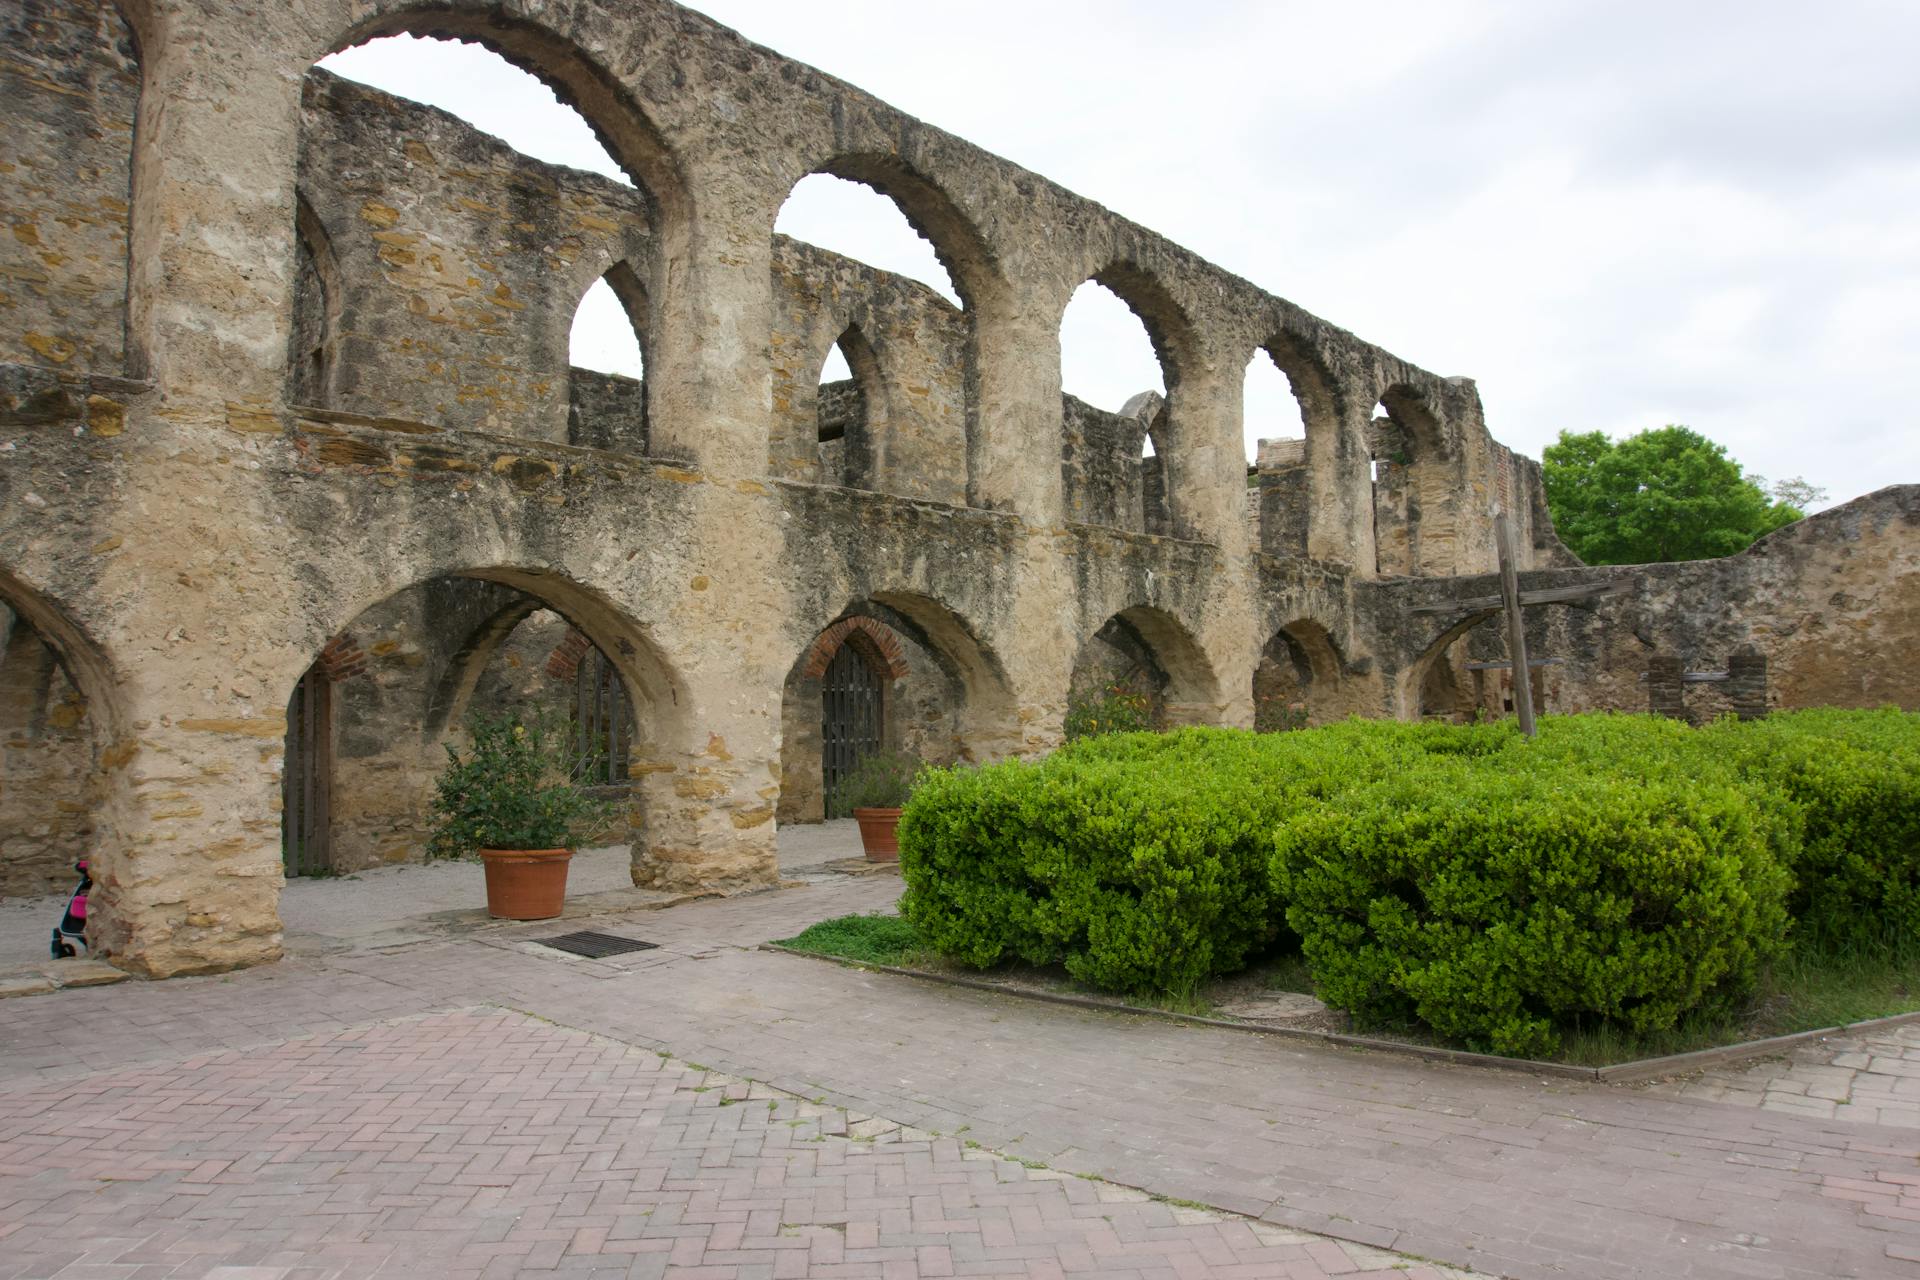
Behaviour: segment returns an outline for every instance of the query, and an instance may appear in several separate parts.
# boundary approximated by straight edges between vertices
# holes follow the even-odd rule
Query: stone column
[[[284,883],[280,845],[280,776],[286,727],[283,715],[178,715],[189,708],[156,698],[147,705],[132,704],[132,723],[149,726],[104,752],[107,840],[103,840],[92,867],[96,889],[90,901],[90,939],[97,954],[121,967],[154,978],[216,971],[276,960],[282,943],[277,901]]]
[[[1733,655],[1729,662],[1729,696],[1735,716],[1744,721],[1763,718],[1768,714],[1767,657],[1754,649],[1749,648]]]
[[[1653,714],[1684,720],[1689,719],[1684,698],[1683,664],[1679,657],[1664,654],[1656,654],[1649,657],[1647,677],[1649,709]]]

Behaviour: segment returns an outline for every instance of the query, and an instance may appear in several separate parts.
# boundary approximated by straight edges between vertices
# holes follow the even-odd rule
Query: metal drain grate
[[[594,931],[581,931],[540,940],[542,945],[587,958],[600,958],[657,948],[658,944]]]

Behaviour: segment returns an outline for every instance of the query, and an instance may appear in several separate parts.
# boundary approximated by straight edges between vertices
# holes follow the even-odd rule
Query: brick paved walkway
[[[1650,1092],[1806,1116],[1864,1122],[1902,1128],[1920,1128],[1920,1025],[1911,1023],[1874,1032],[1836,1036],[1796,1048],[1785,1056],[1715,1069],[1687,1079],[1648,1086]]]
[[[830,915],[888,906],[899,882],[855,879],[595,922],[663,945],[609,961],[575,961],[530,942],[554,926],[502,926],[395,949],[314,956],[226,977],[82,990],[9,1002],[0,1026],[0,1098],[89,1086],[87,1067],[147,1065],[163,1076],[183,1059],[229,1048],[264,1061],[298,1035],[329,1036],[384,1020],[486,1005],[517,1010],[891,1121],[951,1134],[1024,1158],[1304,1230],[1511,1276],[1795,1277],[1920,1276],[1920,1134],[1912,1130],[1370,1055],[948,989],[745,948]],[[1288,1275],[1259,1263],[1251,1275]]]
[[[1305,1280],[1408,1265],[1392,1255],[1226,1215],[1169,1206],[1128,1188],[1029,1169],[951,1138],[916,1133],[515,1013],[476,1009],[423,1017],[32,1088],[0,1096],[0,1277],[322,1277],[430,1275],[447,1280],[527,1274],[761,1280],[786,1277],[1053,1276],[1088,1274],[1116,1277],[1276,1276]],[[1461,1273],[1416,1264],[1399,1275],[1424,1280]]]

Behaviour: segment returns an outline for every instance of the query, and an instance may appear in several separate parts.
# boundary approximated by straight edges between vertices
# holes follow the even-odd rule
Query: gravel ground
[[[360,932],[438,912],[485,906],[484,887],[479,866],[469,862],[443,862],[376,868],[337,878],[312,878],[290,881],[281,898],[282,918],[289,932],[329,934]],[[65,908],[65,895],[0,900],[0,968],[48,959],[49,934]],[[849,819],[819,824],[783,827],[778,835],[781,870],[787,875],[804,874],[826,863],[859,854],[858,825]],[[584,894],[630,888],[629,855],[625,845],[580,850],[569,866],[569,894]]]

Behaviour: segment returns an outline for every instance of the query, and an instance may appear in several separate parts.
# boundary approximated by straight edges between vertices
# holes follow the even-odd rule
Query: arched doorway
[[[851,817],[851,804],[841,796],[842,785],[864,759],[885,747],[885,706],[888,681],[858,642],[841,646],[821,679],[822,702],[821,725],[822,787],[827,818]]]

